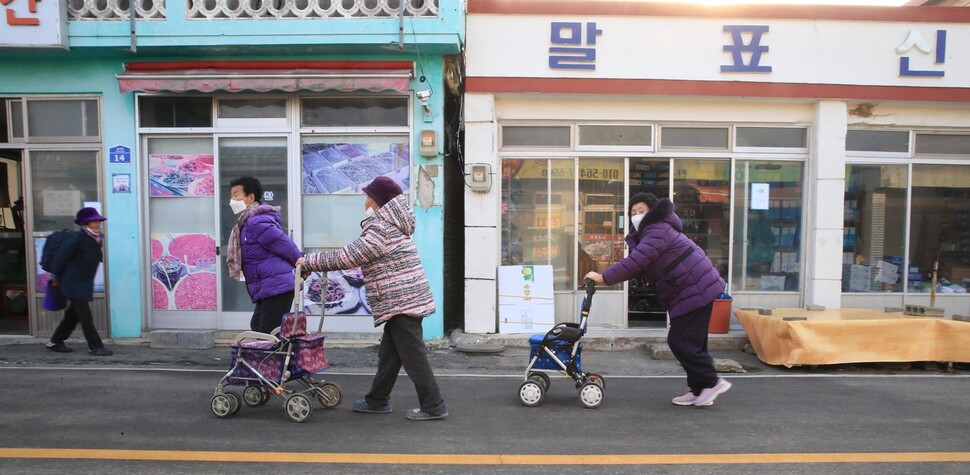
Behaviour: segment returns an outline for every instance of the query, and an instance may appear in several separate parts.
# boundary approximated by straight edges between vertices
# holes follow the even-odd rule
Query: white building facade
[[[465,134],[465,164],[487,165],[493,186],[485,192],[465,188],[465,332],[498,332],[497,268],[504,265],[552,265],[556,321],[575,321],[584,273],[607,268],[628,254],[623,242],[630,196],[641,191],[673,199],[687,235],[702,247],[728,283],[735,306],[879,308],[909,304],[942,306],[948,314],[970,312],[970,99],[970,10],[949,8],[793,7],[776,6],[712,7],[626,2],[512,2],[469,0],[467,20]],[[662,327],[666,316],[647,281],[633,281],[600,290],[591,326],[605,328]]]

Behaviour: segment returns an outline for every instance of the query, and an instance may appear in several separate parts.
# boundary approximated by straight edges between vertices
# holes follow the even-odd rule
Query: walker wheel
[[[579,396],[582,403],[586,408],[594,409],[598,407],[602,404],[604,397],[604,389],[597,384],[598,383],[590,382],[585,384],[581,387]]]
[[[334,408],[342,403],[342,393],[341,389],[337,384],[330,382],[326,382],[317,385],[315,393],[318,400],[323,407],[329,409]]]
[[[288,417],[295,422],[303,422],[307,420],[312,413],[312,408],[309,399],[302,394],[291,394],[286,400],[284,404],[284,409]]]
[[[522,404],[527,407],[534,407],[540,405],[544,398],[544,391],[541,383],[533,379],[529,379],[521,384],[519,390],[519,398]]]
[[[601,387],[601,389],[605,389],[605,380],[600,374],[594,373],[587,373],[587,379],[591,382],[595,383]]]
[[[270,398],[269,392],[263,388],[254,386],[247,386],[243,392],[243,399],[246,404],[251,407],[258,407],[266,403]]]
[[[530,372],[527,379],[535,379],[539,381],[543,387],[544,390],[547,391],[549,390],[551,383],[549,376],[545,373],[541,372]]]
[[[232,406],[231,409],[230,416],[234,415],[238,413],[242,405],[240,395],[234,391],[229,391],[225,393],[229,399]]]
[[[214,415],[220,418],[228,418],[238,412],[239,406],[238,397],[233,393],[220,393],[213,396],[210,401],[210,408]]]

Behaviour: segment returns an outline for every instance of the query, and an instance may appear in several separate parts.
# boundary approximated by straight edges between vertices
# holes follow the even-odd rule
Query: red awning
[[[379,62],[349,61],[284,61],[278,62],[245,61],[241,62],[176,62],[154,63],[126,63],[124,72],[116,75],[121,93],[136,91],[153,93],[162,91],[179,93],[192,91],[205,92],[225,91],[230,92],[252,91],[257,92],[281,91],[285,92],[306,91],[362,91],[379,92],[386,91],[407,92],[413,72],[413,63],[393,61]]]

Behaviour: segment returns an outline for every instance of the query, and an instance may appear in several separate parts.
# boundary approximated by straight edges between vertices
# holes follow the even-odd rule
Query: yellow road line
[[[970,452],[896,452],[874,453],[762,453],[740,454],[628,454],[546,455],[498,454],[494,455],[476,454],[405,454],[349,453],[249,452],[89,449],[88,449],[0,448],[0,459],[82,459],[113,460],[287,463],[397,464],[402,465],[662,465],[701,464],[770,464],[825,463],[878,463],[970,462]]]

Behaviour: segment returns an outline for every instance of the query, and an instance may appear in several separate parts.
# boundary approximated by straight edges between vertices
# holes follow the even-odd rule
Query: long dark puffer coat
[[[63,296],[69,299],[92,301],[94,280],[99,266],[103,259],[102,246],[90,235],[84,230],[71,232],[63,240],[55,255],[52,265],[53,274],[57,276],[59,289]]]
[[[703,250],[683,234],[682,222],[674,212],[674,205],[668,198],[662,198],[646,215],[640,225],[640,229],[628,235],[626,241],[631,251],[629,256],[604,271],[603,276],[606,283],[611,285],[643,275],[656,286],[658,298],[668,311],[671,318],[683,315],[711,303],[725,290],[725,283]],[[694,251],[664,275],[663,270],[681,256],[690,247]]]

